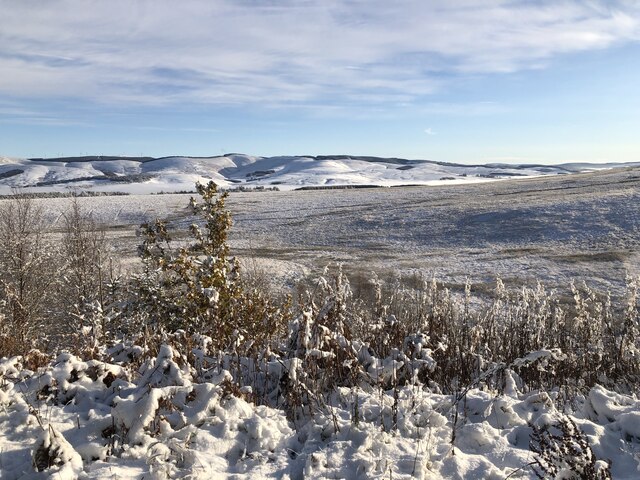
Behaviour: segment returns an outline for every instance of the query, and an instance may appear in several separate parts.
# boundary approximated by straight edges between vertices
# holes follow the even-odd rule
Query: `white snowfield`
[[[529,449],[533,428],[549,426],[570,418],[587,437],[600,469],[609,460],[613,479],[640,479],[640,400],[596,386],[573,404],[572,410],[561,412],[555,407],[557,392],[520,392],[519,378],[512,370],[506,369],[506,388],[502,394],[472,389],[456,404],[454,396],[438,394],[417,386],[403,386],[396,395],[370,387],[339,389],[326,399],[326,409],[296,425],[287,419],[283,410],[245,401],[252,393],[248,386],[232,395],[228,390],[230,372],[216,369],[196,375],[170,346],[163,344],[156,359],[144,363],[137,371],[127,365],[135,351],[115,351],[114,363],[81,359],[65,353],[37,371],[28,371],[20,357],[0,360],[0,475],[1,479],[78,478],[156,479],[173,478],[208,479],[300,479],[304,478],[379,479],[479,479],[536,478],[530,466],[536,455]],[[520,360],[526,364],[554,357],[554,351],[540,351]],[[268,370],[274,375],[291,366],[292,360],[268,363]],[[456,436],[452,443],[452,427],[457,417]]]
[[[223,187],[277,187],[282,190],[311,187],[429,185],[479,182],[499,179],[564,174],[614,166],[614,164],[517,165],[497,164],[464,165],[430,161],[389,158],[343,156],[292,156],[260,157],[237,154],[230,154],[216,157],[165,157],[161,158],[139,157],[71,157],[52,159],[13,159],[0,156],[0,193],[7,193],[13,188],[33,188],[55,190],[79,189],[101,191],[119,191],[133,193],[144,193],[192,190],[195,183],[213,180]]]

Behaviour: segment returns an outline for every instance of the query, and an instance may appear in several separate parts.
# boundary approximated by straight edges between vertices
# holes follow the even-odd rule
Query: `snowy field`
[[[640,168],[626,167],[587,173],[450,186],[273,192],[232,192],[228,203],[235,222],[231,235],[231,248],[251,269],[257,265],[282,284],[320,271],[329,263],[344,262],[346,270],[356,275],[366,275],[375,270],[381,277],[419,273],[459,286],[468,278],[475,284],[492,283],[498,275],[509,285],[532,284],[539,280],[552,287],[567,287],[571,279],[583,280],[600,289],[620,289],[627,275],[640,274]],[[82,205],[109,228],[117,251],[125,258],[134,258],[139,240],[135,235],[136,226],[157,217],[171,219],[171,225],[182,230],[191,223],[187,207],[190,195],[173,194],[81,198]],[[53,228],[58,227],[69,199],[41,199]]]
[[[236,220],[231,244],[243,255],[273,258],[317,269],[332,261],[341,261],[364,274],[371,269],[383,274],[420,272],[456,284],[463,284],[468,276],[473,282],[493,282],[497,274],[508,283],[534,283],[537,279],[553,286],[567,285],[570,279],[585,280],[600,288],[619,287],[627,274],[640,274],[640,212],[637,207],[640,200],[640,169],[616,169],[601,172],[525,180],[503,181],[476,185],[281,193],[232,196],[230,204]]]

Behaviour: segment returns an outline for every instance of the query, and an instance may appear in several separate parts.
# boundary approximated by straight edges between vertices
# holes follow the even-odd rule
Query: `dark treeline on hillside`
[[[69,157],[31,158],[28,160],[39,162],[61,162],[65,163],[70,162],[82,162],[105,161],[127,160],[130,161],[145,162],[157,159],[153,157],[138,156],[140,157],[120,156],[103,156],[101,155],[97,156],[73,156]]]
[[[23,191],[18,194],[0,195],[0,200],[12,200],[18,197],[25,199],[52,198],[62,198],[85,197],[117,196],[122,196],[129,195],[129,193],[125,192],[112,191],[106,192],[86,190],[71,190],[73,191],[57,192],[45,192]]]

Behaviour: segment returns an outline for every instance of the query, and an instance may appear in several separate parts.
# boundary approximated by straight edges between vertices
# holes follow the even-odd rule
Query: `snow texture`
[[[469,389],[463,401],[414,385],[401,386],[396,394],[369,386],[336,389],[327,399],[326,409],[293,426],[282,410],[252,403],[250,387],[232,394],[228,388],[231,375],[224,370],[209,372],[207,381],[196,381],[196,376],[167,344],[161,347],[157,357],[136,369],[126,363],[110,364],[63,354],[38,371],[28,371],[20,357],[0,360],[0,479],[79,478],[154,478],[235,479],[368,478],[483,479],[536,478],[529,466],[536,456],[529,448],[532,429],[552,425],[567,414],[558,410],[556,392],[519,392],[517,375],[509,370],[505,393]],[[598,461],[610,462],[613,479],[636,479],[640,474],[640,400],[595,386],[575,407],[569,416],[585,434]],[[558,352],[540,351],[521,361],[525,363],[544,360]],[[455,442],[450,441],[455,428]]]

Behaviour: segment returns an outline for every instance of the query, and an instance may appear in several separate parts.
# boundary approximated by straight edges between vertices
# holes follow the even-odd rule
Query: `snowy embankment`
[[[64,352],[48,364],[37,356],[0,360],[0,475],[1,479],[44,478],[429,478],[489,479],[536,478],[531,465],[540,457],[529,448],[533,433],[563,421],[576,423],[590,446],[585,448],[574,438],[574,453],[546,455],[561,468],[575,461],[601,468],[609,461],[613,478],[634,479],[640,477],[640,401],[597,386],[565,408],[566,412],[558,411],[558,392],[519,392],[517,374],[505,369],[505,390],[500,393],[473,388],[457,397],[410,385],[387,391],[366,384],[356,388],[338,388],[323,399],[324,407],[309,416],[290,421],[282,408],[260,405],[259,393],[233,383],[231,374],[223,368],[195,369],[174,349],[164,343],[156,358],[142,362],[139,347],[111,350],[111,363],[95,360],[85,361]],[[264,363],[266,370],[280,378],[294,360],[273,359]],[[194,354],[206,364],[203,350],[195,349]],[[521,361],[536,362],[548,352]]]

